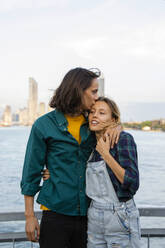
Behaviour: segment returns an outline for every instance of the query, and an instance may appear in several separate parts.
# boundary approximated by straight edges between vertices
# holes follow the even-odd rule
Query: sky
[[[73,0],[0,0],[0,96],[0,108],[8,104],[14,108],[26,106],[28,97],[28,78],[33,77],[38,83],[40,101],[48,101],[52,93],[49,89],[55,89],[60,83],[64,75],[72,68],[79,66],[87,68],[96,67],[102,71],[105,78],[105,94],[111,97],[118,102],[147,102],[165,102],[165,0],[86,0],[81,1]]]

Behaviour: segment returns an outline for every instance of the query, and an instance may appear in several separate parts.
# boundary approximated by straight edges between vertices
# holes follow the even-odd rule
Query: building
[[[164,125],[165,123],[165,119],[161,119],[160,122],[160,124]]]
[[[19,114],[19,125],[25,125],[23,126],[29,125],[29,121],[28,116],[29,112],[28,114],[28,109],[26,108],[21,108],[23,109],[19,109],[18,116]]]
[[[33,124],[37,117],[37,113],[38,99],[38,85],[36,81],[32,78],[30,76],[29,81],[29,91],[28,108],[28,124],[31,125]]]
[[[151,131],[151,127],[149,126],[145,126],[141,129],[144,131]]]
[[[98,95],[100,96],[104,96],[105,92],[104,85],[104,77],[102,73],[101,75],[98,79],[99,84]]]
[[[12,115],[11,108],[8,104],[5,108],[2,119],[2,125],[7,126],[11,126],[12,124]]]
[[[39,117],[45,114],[46,112],[46,107],[44,102],[41,102],[38,107],[38,117]]]
[[[18,112],[14,112],[12,115],[12,125],[19,125],[19,112],[17,111]]]

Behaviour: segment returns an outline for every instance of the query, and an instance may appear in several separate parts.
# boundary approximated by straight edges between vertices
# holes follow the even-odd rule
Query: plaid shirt
[[[124,181],[122,185],[108,165],[107,164],[107,169],[117,195],[120,201],[124,201],[132,198],[134,194],[135,194],[139,187],[139,174],[138,167],[137,154],[136,145],[132,135],[126,132],[122,131],[118,142],[114,147],[114,148],[110,150],[110,153],[113,157],[120,165],[122,167],[126,170],[125,171]],[[94,151],[93,155],[89,162],[96,162],[102,160],[102,158],[100,154],[95,150]]]

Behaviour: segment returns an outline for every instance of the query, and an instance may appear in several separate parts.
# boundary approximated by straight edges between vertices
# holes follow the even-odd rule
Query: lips
[[[99,122],[95,120],[92,120],[91,123],[91,125],[95,125],[99,124]]]

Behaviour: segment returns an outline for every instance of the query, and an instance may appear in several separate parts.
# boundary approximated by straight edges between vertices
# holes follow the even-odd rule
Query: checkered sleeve
[[[124,133],[120,138],[117,146],[118,160],[119,164],[125,169],[124,181],[122,185],[120,186],[124,189],[129,190],[132,195],[134,195],[139,187],[139,179],[138,162],[137,153],[136,144],[133,137],[128,133],[124,132]]]

